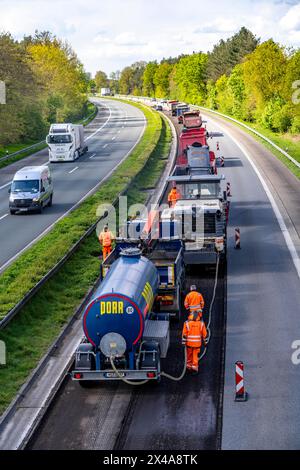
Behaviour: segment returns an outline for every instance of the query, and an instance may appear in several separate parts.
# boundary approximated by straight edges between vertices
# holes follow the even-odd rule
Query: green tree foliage
[[[95,76],[94,80],[96,84],[96,88],[99,93],[101,90],[101,88],[105,88],[108,87],[109,83],[108,78],[105,72],[101,71],[97,71],[95,75]]]
[[[156,87],[154,82],[154,78],[158,68],[158,65],[156,61],[152,62],[150,62],[146,65],[142,79],[143,81],[143,94],[146,96],[154,97],[155,95],[155,89]]]
[[[21,42],[16,41],[8,34],[0,34],[0,80],[5,81],[7,94],[7,105],[0,105],[0,144],[4,144],[33,140],[44,137],[50,122],[69,120],[80,118],[86,110],[87,102],[86,95],[91,78],[85,73],[82,65],[74,52],[67,43],[63,43],[47,32],[36,32],[35,36],[26,36]]]
[[[169,81],[170,75],[172,71],[173,66],[167,62],[163,62],[158,66],[153,79],[153,82],[155,86],[155,95],[159,98],[165,98],[169,96],[170,88],[170,83]]]
[[[43,132],[44,126],[42,121],[40,104],[38,98],[41,88],[29,64],[30,60],[28,53],[23,47],[8,34],[0,34],[0,80],[4,81],[6,86],[6,105],[0,105],[0,144],[5,144],[20,141],[28,136],[30,120],[30,114],[32,111],[32,138],[35,138]]]
[[[215,82],[218,78],[224,74],[228,76],[234,67],[236,65],[242,62],[244,56],[252,52],[257,47],[259,40],[255,37],[251,31],[244,27],[242,27],[238,33],[225,41],[221,40],[217,45],[215,45],[212,52],[208,54],[207,74],[207,78],[212,80]]]
[[[205,99],[206,93],[205,75],[207,63],[207,55],[202,53],[194,53],[194,54],[181,58],[175,67],[174,81],[177,87],[177,97],[179,100],[186,101],[197,104],[203,104]]]
[[[141,61],[135,63],[130,66],[124,68],[121,73],[119,81],[120,91],[121,94],[129,94],[142,95],[142,79],[147,62]]]

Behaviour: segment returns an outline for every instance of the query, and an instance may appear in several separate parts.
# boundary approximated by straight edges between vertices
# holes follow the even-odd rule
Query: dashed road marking
[[[72,170],[68,172],[70,174],[77,170],[79,167],[78,166],[72,169]]]

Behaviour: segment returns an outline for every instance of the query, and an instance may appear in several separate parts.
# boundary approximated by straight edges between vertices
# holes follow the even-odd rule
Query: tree
[[[108,78],[105,72],[101,71],[97,71],[94,79],[98,93],[99,92],[101,91],[101,88],[107,88],[109,83],[108,80]]]
[[[208,54],[207,74],[207,78],[212,80],[215,82],[220,76],[224,74],[228,76],[231,72],[234,66],[242,62],[245,56],[255,50],[259,42],[253,33],[243,26],[238,33],[225,41],[221,40],[217,45],[215,45],[212,52]]]
[[[188,56],[182,57],[175,67],[175,73],[174,80],[177,86],[178,94],[177,98],[183,101],[188,101],[195,104],[203,104],[205,99],[206,93],[205,75],[207,63],[207,55],[202,53],[195,53]]]
[[[171,64],[164,62],[166,63],[162,63],[157,67],[153,80],[153,82],[155,86],[155,92],[157,97],[160,98],[167,98],[169,95],[169,80],[170,74],[173,68]]]
[[[155,85],[154,80],[155,74],[158,68],[158,65],[156,61],[153,62],[149,62],[146,66],[143,75],[143,93],[146,97],[147,96],[155,97]]]

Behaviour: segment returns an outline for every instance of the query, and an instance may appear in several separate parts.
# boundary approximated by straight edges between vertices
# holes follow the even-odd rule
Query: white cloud
[[[88,71],[94,72],[99,69],[109,72],[120,69],[138,60],[152,60],[201,50],[207,52],[221,39],[226,39],[244,25],[264,40],[272,37],[277,41],[287,45],[300,46],[299,27],[299,2],[277,0],[216,0],[203,7],[198,0],[191,0],[187,3],[179,0],[93,0],[21,0],[0,0],[0,30],[10,31],[15,37],[20,38],[25,34],[34,34],[35,29],[50,30],[59,37],[70,42]]]
[[[298,4],[289,9],[287,13],[284,15],[280,21],[280,26],[286,31],[300,31],[300,4]]]

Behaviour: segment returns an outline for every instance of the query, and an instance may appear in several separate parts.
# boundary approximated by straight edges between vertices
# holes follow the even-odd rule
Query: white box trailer
[[[109,96],[111,95],[111,91],[110,88],[101,88],[101,96]]]
[[[52,124],[50,127],[49,133],[46,139],[49,150],[49,162],[70,161],[75,160],[89,150],[84,139],[84,130],[83,125],[79,124],[63,123],[65,124]]]

